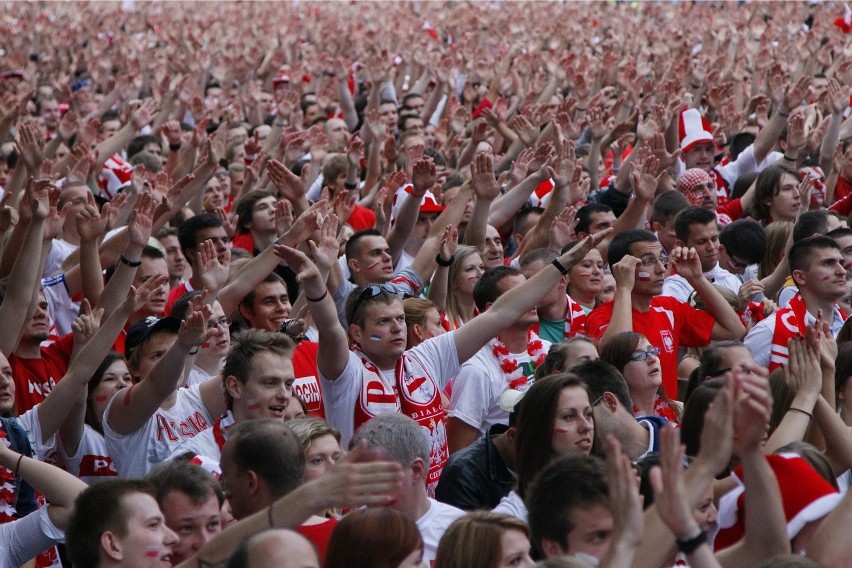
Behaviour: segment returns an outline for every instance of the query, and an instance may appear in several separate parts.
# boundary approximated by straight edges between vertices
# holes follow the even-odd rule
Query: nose
[[[581,415],[579,422],[579,431],[583,433],[594,429],[594,423],[593,418],[588,418],[584,415]]]
[[[164,533],[163,543],[170,548],[178,543],[179,539],[176,534],[170,529],[167,526],[163,525]]]
[[[126,387],[129,383],[130,382],[126,380],[122,377],[120,377],[116,379],[115,384],[115,390],[118,391]]]

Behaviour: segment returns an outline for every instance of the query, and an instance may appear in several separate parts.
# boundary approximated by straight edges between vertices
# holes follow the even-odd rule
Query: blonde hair
[[[340,431],[330,426],[328,423],[321,419],[309,417],[292,419],[286,423],[296,435],[305,451],[314,440],[326,435],[331,435],[337,440],[338,444],[341,442],[341,435]]]
[[[480,250],[475,247],[467,245],[459,245],[453,257],[452,263],[448,270],[447,295],[445,306],[446,318],[449,323],[450,330],[457,328],[455,324],[456,320],[462,323],[466,323],[463,317],[462,311],[454,285],[456,279],[461,269],[463,261],[472,254],[480,254]]]
[[[793,230],[793,223],[785,221],[779,221],[768,224],[765,229],[767,240],[765,254],[758,264],[758,278],[762,279],[770,275],[782,260],[785,253],[787,243]]]

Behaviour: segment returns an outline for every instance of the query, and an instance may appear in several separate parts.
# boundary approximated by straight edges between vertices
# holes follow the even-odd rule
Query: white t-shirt
[[[185,386],[189,387],[190,386],[202,383],[208,380],[215,378],[217,376],[208,374],[207,372],[194,364],[187,374],[187,377]]]
[[[168,458],[168,460],[172,460],[188,452],[191,452],[198,456],[202,456],[219,462],[221,459],[221,451],[216,442],[214,437],[212,428],[208,428],[195,436],[182,442],[176,447]]]
[[[54,275],[60,270],[65,260],[79,247],[59,238],[53,238],[50,249],[47,255],[45,265],[42,277],[49,277]]]
[[[18,422],[26,431],[29,441],[33,451],[33,459],[54,465],[58,465],[58,459],[56,451],[56,438],[55,434],[49,438],[46,442],[42,443],[42,434],[41,425],[38,416],[38,410],[40,403],[16,418]]]
[[[42,284],[46,299],[48,303],[48,310],[52,321],[56,328],[56,333],[61,336],[71,333],[72,329],[71,325],[80,310],[80,302],[76,302],[72,300],[68,293],[66,281],[64,272],[60,274],[49,278],[42,279]]]
[[[104,413],[103,425],[107,449],[121,477],[144,477],[152,467],[164,461],[182,441],[193,437],[211,426],[213,421],[200,396],[199,385],[178,389],[175,404],[167,410],[160,408],[135,432],[125,435],[114,432],[110,427],[108,421],[113,407],[119,408],[127,397],[127,393],[120,393],[111,399]]]
[[[493,510],[493,512],[498,513],[505,514],[519,519],[526,523],[528,522],[528,511],[523,501],[519,495],[514,489],[510,493],[503,497],[500,502]]]
[[[692,286],[681,276],[676,274],[665,278],[661,295],[673,297],[683,302],[688,302],[690,296],[694,290]],[[703,274],[712,284],[726,288],[735,294],[738,294],[741,283],[740,279],[735,275],[724,269],[717,262],[715,267],[709,271]]]
[[[479,430],[481,436],[495,423],[508,424],[509,414],[499,407],[500,396],[509,388],[507,376],[500,367],[500,363],[492,351],[492,344],[488,343],[472,357],[462,365],[460,372],[453,380],[452,395],[448,410],[448,416],[456,418]],[[512,353],[509,357],[517,360],[520,366],[531,361],[529,354],[525,351],[521,353]],[[550,349],[550,342],[542,339],[545,352]],[[532,386],[533,378],[530,374],[528,386]]]
[[[415,522],[420,531],[424,544],[424,559],[429,566],[434,561],[439,541],[450,524],[456,519],[464,515],[465,512],[453,506],[429,498],[430,504],[430,510]]]
[[[86,423],[76,452],[73,456],[69,456],[60,440],[58,447],[58,454],[66,470],[90,485],[110,479],[118,475],[116,468],[109,455],[104,436]]]
[[[51,522],[48,513],[49,504],[21,519],[0,525],[0,568],[15,568],[46,551],[57,543],[64,542],[64,533]]]

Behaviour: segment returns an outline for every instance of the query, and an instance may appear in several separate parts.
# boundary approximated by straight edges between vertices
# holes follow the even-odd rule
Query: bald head
[[[227,568],[319,568],[320,564],[317,554],[313,546],[306,538],[291,530],[283,529],[272,529],[255,536],[242,544],[234,553],[227,564]]]

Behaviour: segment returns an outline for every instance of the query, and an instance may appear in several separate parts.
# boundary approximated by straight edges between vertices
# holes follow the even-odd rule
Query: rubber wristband
[[[19,477],[19,468],[22,460],[24,456],[23,454],[20,454],[15,466],[14,473],[13,477]]]
[[[448,260],[446,260],[446,261],[441,258],[440,253],[435,256],[435,261],[439,266],[443,267],[447,267],[451,266],[453,262],[453,258],[452,257]]]
[[[559,260],[558,258],[554,258],[551,263],[551,264],[559,270],[562,275],[564,275],[568,274],[569,270],[569,269],[564,266]]]
[[[813,418],[813,414],[805,410],[794,407],[791,406],[788,410],[798,412],[808,416],[811,421]]]
[[[707,534],[702,530],[695,536],[687,540],[683,541],[676,539],[676,544],[679,551],[687,555],[691,554],[703,544],[707,544]]]
[[[134,268],[141,266],[142,262],[141,259],[137,261],[131,261],[122,255],[124,254],[120,254],[119,259],[119,261],[128,266]]]
[[[179,151],[182,145],[180,144],[182,143],[177,143],[175,144],[169,144],[169,149],[171,152],[175,152]]]
[[[344,182],[344,188],[351,191],[357,189],[357,184],[353,183]]]
[[[788,118],[789,116],[789,112],[786,112],[782,110],[780,108],[777,110],[777,114],[783,118]]]
[[[327,288],[324,293],[318,298],[311,298],[305,294],[305,299],[309,302],[317,303],[321,301],[326,297],[328,293]]]

